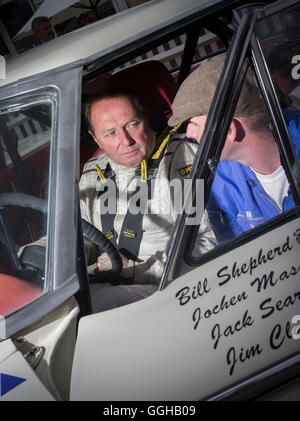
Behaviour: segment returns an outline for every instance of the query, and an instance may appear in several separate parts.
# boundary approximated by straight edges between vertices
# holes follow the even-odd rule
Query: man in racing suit
[[[166,249],[174,228],[177,216],[170,181],[176,178],[180,180],[180,168],[184,168],[192,165],[197,146],[195,142],[172,142],[167,146],[170,134],[156,142],[154,134],[149,126],[142,104],[131,94],[110,90],[99,97],[91,99],[86,105],[86,115],[91,135],[104,152],[86,162],[80,182],[80,197],[81,217],[103,232],[118,248],[122,257],[124,269],[121,274],[124,278],[130,278],[134,284],[103,287],[96,284],[92,286],[92,303],[94,311],[99,311],[129,303],[145,297],[155,291],[159,283],[166,257]],[[216,241],[205,213],[201,223],[195,247],[198,254],[203,253],[216,246]],[[106,256],[100,252],[86,255],[90,266],[97,254],[96,265],[98,270],[108,270],[110,266]],[[139,208],[139,213],[127,212],[134,205]]]
[[[262,103],[259,98],[260,94],[256,86],[251,68],[247,73],[236,110],[230,127],[216,172],[207,205],[207,209],[214,232],[219,242],[227,241],[281,213],[295,206],[288,180],[282,167],[278,150],[267,120]],[[172,106],[173,114],[169,121],[170,126],[187,121],[186,136],[200,141],[204,128],[211,102],[224,65],[225,56],[218,56],[202,62],[198,68],[188,76],[179,89]],[[294,144],[296,154],[300,160],[300,123],[299,112],[291,110],[283,110],[283,114],[287,122],[288,128]]]

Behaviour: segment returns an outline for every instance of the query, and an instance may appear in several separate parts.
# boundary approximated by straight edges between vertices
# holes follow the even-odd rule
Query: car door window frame
[[[0,101],[4,103],[10,102],[14,103],[20,98],[27,98],[30,103],[31,97],[38,93],[47,93],[48,89],[56,92],[57,108],[57,121],[53,122],[57,136],[51,147],[51,179],[49,185],[48,215],[47,232],[52,234],[48,239],[47,264],[48,270],[47,289],[43,294],[21,309],[1,319],[0,334],[0,340],[8,337],[39,319],[77,292],[79,288],[79,282],[77,268],[77,237],[78,215],[78,187],[80,117],[82,62],[78,62],[28,78],[16,83],[9,84],[1,90]]]
[[[239,93],[236,88],[238,83],[236,75],[241,75],[241,71],[254,26],[255,18],[252,14],[246,14],[242,18],[237,32],[231,42],[227,55],[221,77],[216,88],[215,94],[209,111],[204,131],[194,160],[192,173],[190,178],[194,181],[197,179],[205,179],[205,192],[204,208],[206,205],[209,191],[213,180],[214,174],[216,152],[216,146],[219,142],[219,154],[224,144],[226,136],[238,98]],[[183,245],[191,241],[193,245],[197,231],[195,227],[184,225],[187,215],[184,208],[182,213],[177,220],[173,236],[171,240],[168,252],[168,258],[164,270],[159,288],[162,289],[173,279],[185,271],[190,270],[189,266],[199,264],[198,259],[191,258],[191,248],[185,251]],[[222,136],[217,135],[222,131]],[[190,203],[193,199],[189,198]],[[238,84],[241,85],[241,79]]]
[[[300,165],[288,130],[283,115],[282,110],[277,97],[273,81],[261,47],[256,29],[254,29],[254,33],[251,42],[251,46],[254,62],[259,78],[260,85],[262,90],[270,120],[274,131],[274,135],[281,157],[283,166],[287,176],[296,205],[300,207]],[[272,7],[267,8],[266,13],[263,13],[258,17],[257,24],[267,16],[277,13],[290,7],[284,7],[279,8],[277,4]],[[290,1],[291,5],[296,4],[296,1]]]
[[[228,51],[222,75],[218,84],[209,112],[205,128],[193,165],[193,170],[190,178],[194,179],[205,179],[205,192],[204,209],[207,203],[216,168],[234,112],[249,62],[256,64],[255,59],[259,55],[253,53],[252,49],[255,45],[255,26],[259,18],[264,15],[264,11],[269,11],[268,7],[262,10],[256,9],[241,16],[239,12],[234,12],[239,24],[238,32],[232,41]],[[197,266],[201,265],[224,254],[238,247],[251,239],[254,239],[278,226],[297,217],[296,213],[299,208],[299,193],[295,186],[295,182],[285,155],[284,158],[284,169],[288,168],[288,177],[296,203],[296,207],[251,230],[246,232],[229,242],[221,245],[203,255],[196,258],[192,256],[192,249],[197,233],[195,227],[185,225],[186,216],[185,211],[178,218],[172,240],[169,247],[167,259],[159,288],[162,289],[175,278]],[[272,116],[271,123],[279,114],[281,124],[277,131],[276,125],[276,141],[282,153],[288,144],[288,154],[294,156],[294,167],[298,167],[297,174],[299,170],[299,164],[296,158],[292,143],[286,127],[278,101],[274,93],[273,100],[270,104],[269,91],[265,90],[264,85],[267,81],[271,85],[270,77],[266,78],[266,74],[258,73],[258,80],[263,94],[263,98],[268,114]],[[277,3],[272,5],[272,10],[277,12],[288,7]],[[295,4],[295,0],[291,0],[288,5]],[[215,134],[221,132],[221,137]],[[251,66],[257,71],[256,66]]]

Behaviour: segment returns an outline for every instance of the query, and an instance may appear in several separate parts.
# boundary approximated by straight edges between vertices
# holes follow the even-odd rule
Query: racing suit
[[[170,181],[175,178],[184,179],[180,175],[180,168],[187,168],[192,165],[197,145],[197,143],[172,140],[163,154],[153,181],[152,197],[147,203],[147,207],[142,220],[142,237],[138,255],[134,265],[134,280],[136,284],[147,284],[158,285],[166,258],[166,250],[173,231],[178,214],[175,211],[173,204],[173,196],[170,190]],[[85,165],[79,186],[80,194],[81,217],[102,231],[103,224],[100,210],[100,192],[103,181],[99,175],[97,168],[104,169],[109,166],[118,196],[117,211],[114,220],[114,229],[116,236],[120,237],[121,230],[128,205],[128,200],[135,194],[137,181],[136,169],[121,166],[112,161],[104,152],[96,158],[90,159]],[[212,249],[216,244],[216,240],[210,225],[206,212],[202,219],[194,249],[198,255]]]

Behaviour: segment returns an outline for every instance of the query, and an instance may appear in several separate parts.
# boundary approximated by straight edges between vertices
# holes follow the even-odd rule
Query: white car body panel
[[[11,340],[7,340],[0,343],[1,351],[0,353],[2,362],[6,359],[10,357],[16,350],[16,349],[12,341]]]
[[[7,62],[6,71],[6,80],[0,80],[0,87],[23,78],[96,55],[100,57],[110,50],[112,51],[126,43],[151,33],[167,22],[171,23],[176,21],[181,14],[183,17],[194,13],[196,7],[201,9],[203,5],[209,3],[207,0],[158,0],[140,6],[134,9],[130,9],[94,23],[65,35],[17,56]]]
[[[69,396],[69,381],[66,381],[70,376],[75,343],[75,333],[79,308],[75,299],[72,296],[69,300],[48,314],[35,324],[21,331],[13,338],[14,342],[10,339],[0,342],[0,374],[10,375],[27,379],[24,383],[0,397],[0,401],[5,400],[68,400]],[[24,344],[28,344],[27,351],[31,347],[44,347],[43,360],[43,364],[38,364],[34,371],[30,366],[23,354]],[[18,344],[18,338],[22,338],[22,343]]]
[[[15,352],[5,359],[3,353],[5,353],[5,348],[10,348],[14,345],[9,338],[8,340],[0,343],[0,354],[3,359],[0,363],[0,375],[7,375],[25,379],[23,382],[4,393],[4,390],[0,390],[1,396],[0,401],[54,401],[53,397],[39,379],[33,370],[25,360],[23,355],[15,349]]]
[[[299,261],[300,245],[293,236],[300,225],[299,218],[262,236],[259,240],[252,241],[202,266],[175,280],[167,287],[142,301],[117,309],[85,317],[80,320],[72,374],[71,400],[191,400],[205,398],[285,359],[298,353],[300,349],[300,340],[287,339],[291,332],[288,328],[294,315],[300,313],[300,274]],[[263,250],[267,262],[258,264],[256,268],[249,269],[251,258],[259,262],[259,247]],[[228,278],[225,274],[232,273],[235,261],[240,273],[220,287],[220,283]],[[258,279],[265,281],[264,277],[273,272],[267,287],[258,292]],[[280,299],[282,308],[263,318]],[[178,292],[183,288],[189,289],[179,304]],[[216,324],[220,326],[221,337],[215,348],[218,328]],[[222,300],[225,295],[228,307],[223,300],[223,310],[220,310]],[[261,303],[270,298],[260,309]],[[233,365],[234,353],[237,360]],[[185,378],[184,382],[177,381]]]

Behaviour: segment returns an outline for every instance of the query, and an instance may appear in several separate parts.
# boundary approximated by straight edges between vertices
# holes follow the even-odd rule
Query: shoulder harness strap
[[[101,221],[102,229],[107,238],[111,240],[118,248],[121,253],[126,257],[133,260],[137,260],[143,233],[142,224],[144,213],[140,211],[137,215],[130,212],[131,204],[129,201],[128,209],[123,222],[118,244],[117,243],[117,233],[115,232],[114,225],[115,214],[105,214],[101,215]],[[141,162],[140,167],[135,170],[135,177],[142,182],[148,183],[148,200],[152,199],[153,183],[150,187],[151,180],[155,179],[157,174],[158,168],[164,155],[164,152],[168,144],[172,134],[176,132],[180,126],[180,124],[170,129],[169,127],[165,129],[158,139],[156,146],[150,158]],[[106,183],[108,179],[114,179],[115,175],[108,163],[104,171],[97,165],[96,166],[99,180],[104,184]]]

